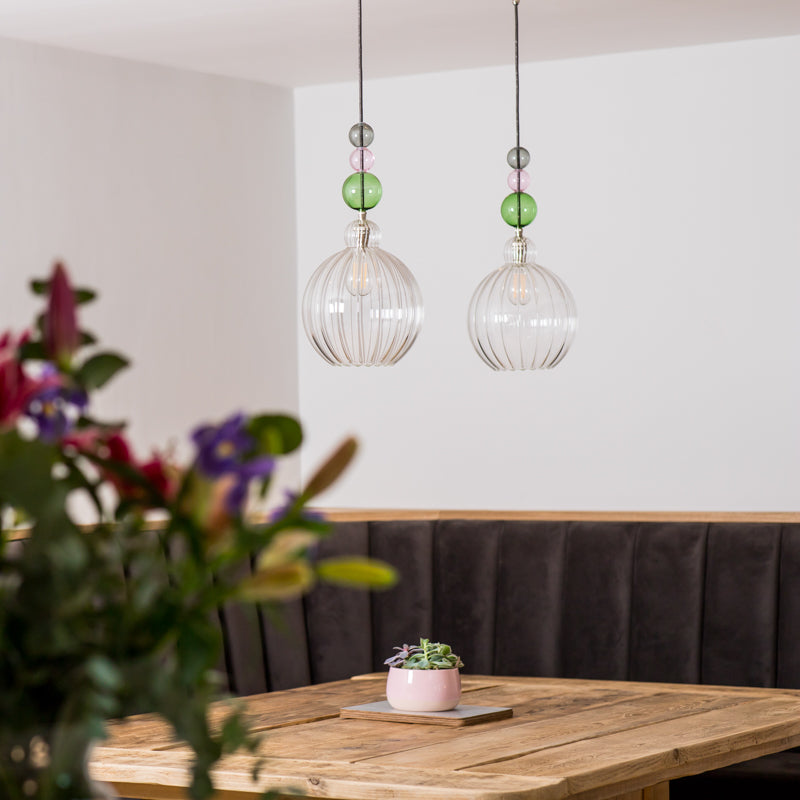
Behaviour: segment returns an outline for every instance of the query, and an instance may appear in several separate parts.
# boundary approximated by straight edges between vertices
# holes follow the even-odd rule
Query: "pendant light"
[[[514,8],[516,99],[516,145],[508,152],[507,161],[512,170],[508,178],[508,185],[512,192],[501,203],[501,215],[504,221],[516,230],[515,235],[505,245],[503,266],[489,274],[479,285],[472,297],[468,312],[468,328],[471,341],[477,353],[489,367],[495,370],[527,370],[553,368],[564,358],[573,340],[577,325],[577,309],[572,294],[560,278],[536,263],[535,244],[523,235],[523,229],[533,221],[537,212],[536,201],[526,192],[531,178],[525,168],[531,159],[528,150],[520,146],[519,97],[519,0],[512,0]]]
[[[416,339],[422,325],[423,313],[421,292],[410,270],[395,256],[380,248],[381,231],[375,223],[367,220],[367,211],[377,205],[382,195],[381,183],[371,172],[375,157],[368,148],[375,136],[372,127],[363,121],[362,8],[358,0],[358,65],[359,121],[349,130],[349,140],[355,148],[350,157],[350,165],[354,171],[344,182],[342,193],[345,203],[358,212],[358,217],[345,228],[345,249],[328,258],[319,266],[310,279],[303,297],[302,315],[305,331],[314,348],[329,364],[339,366],[375,366],[395,364],[409,349]]]

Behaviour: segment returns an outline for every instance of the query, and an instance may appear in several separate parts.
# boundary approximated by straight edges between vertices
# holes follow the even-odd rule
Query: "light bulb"
[[[302,316],[306,334],[317,352],[331,365],[354,366],[389,365],[396,363],[408,350],[417,338],[422,325],[423,313],[421,292],[411,272],[399,259],[379,247],[381,236],[380,228],[362,213],[359,219],[349,224],[345,231],[346,248],[323,262],[310,279],[303,298]]]
[[[577,325],[577,310],[572,294],[560,278],[535,262],[535,246],[520,233],[505,244],[505,264],[491,273],[480,283],[471,300],[468,312],[468,330],[474,348],[487,365],[496,370],[528,370],[554,367],[564,358],[573,340]]]
[[[352,248],[351,260],[350,277],[347,283],[347,289],[350,294],[364,296],[370,294],[374,286],[374,280],[370,275],[370,267],[368,254],[365,247]]]
[[[516,268],[511,271],[508,292],[508,298],[512,305],[525,305],[529,303],[531,298],[531,294],[526,273],[523,269]]]

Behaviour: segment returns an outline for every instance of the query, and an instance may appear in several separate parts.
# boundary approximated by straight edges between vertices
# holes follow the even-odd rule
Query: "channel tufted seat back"
[[[745,523],[452,520],[338,522],[335,536],[324,542],[323,553],[361,553],[388,560],[400,570],[401,583],[389,592],[372,594],[321,586],[302,601],[290,604],[284,633],[252,609],[228,608],[221,618],[226,641],[226,665],[232,692],[246,694],[338,679],[379,669],[396,644],[415,641],[421,635],[450,643],[464,660],[467,674],[500,674],[785,687],[800,688],[800,524]]]

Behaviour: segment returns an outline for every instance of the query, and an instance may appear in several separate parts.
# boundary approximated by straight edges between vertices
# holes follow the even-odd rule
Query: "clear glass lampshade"
[[[573,340],[577,326],[577,308],[571,292],[558,276],[535,263],[535,247],[531,241],[519,234],[505,245],[505,264],[491,273],[480,283],[473,295],[468,312],[468,328],[471,341],[478,355],[494,370],[527,370],[553,368],[564,358]]]
[[[305,290],[302,306],[303,323],[307,336],[318,353],[331,365],[374,366],[395,364],[407,352],[418,336],[423,320],[422,296],[418,285],[409,269],[397,258],[379,247],[381,234],[378,226],[362,216],[346,227],[345,235],[346,248],[324,261],[313,274]]]

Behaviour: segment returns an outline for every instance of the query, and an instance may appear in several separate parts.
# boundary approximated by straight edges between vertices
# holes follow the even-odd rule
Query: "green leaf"
[[[98,518],[102,518],[104,513],[102,504],[99,497],[98,492],[101,482],[92,480],[82,471],[74,460],[66,459],[65,464],[69,472],[66,481],[74,488],[86,491],[98,513]]]
[[[301,496],[304,501],[310,499],[319,494],[335,482],[346,468],[354,456],[357,449],[357,441],[351,437],[343,442],[337,449],[318,469],[307,485]]]
[[[234,752],[241,747],[247,742],[249,735],[249,730],[241,716],[236,712],[226,719],[223,725],[221,737],[223,752],[229,753]]]
[[[214,667],[221,644],[221,636],[213,627],[210,622],[193,620],[180,628],[176,651],[179,658],[180,674],[184,685],[191,685],[199,681],[201,674]]]
[[[112,422],[103,422],[87,415],[82,415],[76,424],[77,429],[97,428],[103,431],[121,431],[127,428],[127,422],[123,420]]]
[[[20,354],[22,359],[37,360],[47,360],[47,354],[44,345],[41,341],[27,341],[20,349]]]
[[[298,597],[310,589],[314,582],[314,572],[305,560],[299,559],[292,562],[262,569],[258,569],[254,574],[241,581],[236,589],[237,597],[247,601],[267,602],[277,600],[286,600]]]
[[[52,469],[57,457],[55,449],[40,442],[23,440],[15,430],[0,435],[0,496],[10,505],[21,508],[39,517],[45,498],[52,499],[55,486],[52,476]]]
[[[213,794],[213,785],[210,777],[205,769],[199,768],[199,765],[196,765],[193,774],[192,782],[189,791],[189,795],[192,800],[204,800]]]
[[[297,449],[302,441],[303,435],[300,423],[292,417],[284,415],[262,415],[251,418],[247,428],[248,432],[256,441],[260,453],[270,455],[281,455],[289,453]]]
[[[323,580],[329,583],[352,588],[369,589],[388,589],[395,585],[398,579],[397,571],[390,565],[385,562],[379,560],[355,556],[349,557],[345,556],[325,559],[318,562],[316,566],[317,575]]]
[[[96,299],[97,293],[93,290],[83,287],[78,287],[73,290],[76,304],[80,305],[88,303]]]
[[[107,657],[100,655],[94,655],[87,661],[85,669],[90,679],[95,686],[101,689],[109,691],[113,691],[119,688],[122,682],[122,678],[120,673],[116,666]]]
[[[129,365],[129,361],[121,355],[111,352],[105,352],[94,355],[81,366],[76,375],[76,379],[81,386],[88,390],[101,388],[117,373]]]
[[[72,289],[77,305],[88,303],[95,299],[97,295],[94,290],[83,287],[76,287]],[[30,282],[30,287],[33,293],[40,296],[46,296],[49,294],[50,282],[49,278],[45,280],[35,279]]]
[[[96,336],[90,332],[83,330],[79,332],[80,334],[80,346],[87,346],[96,344],[98,340]]]

